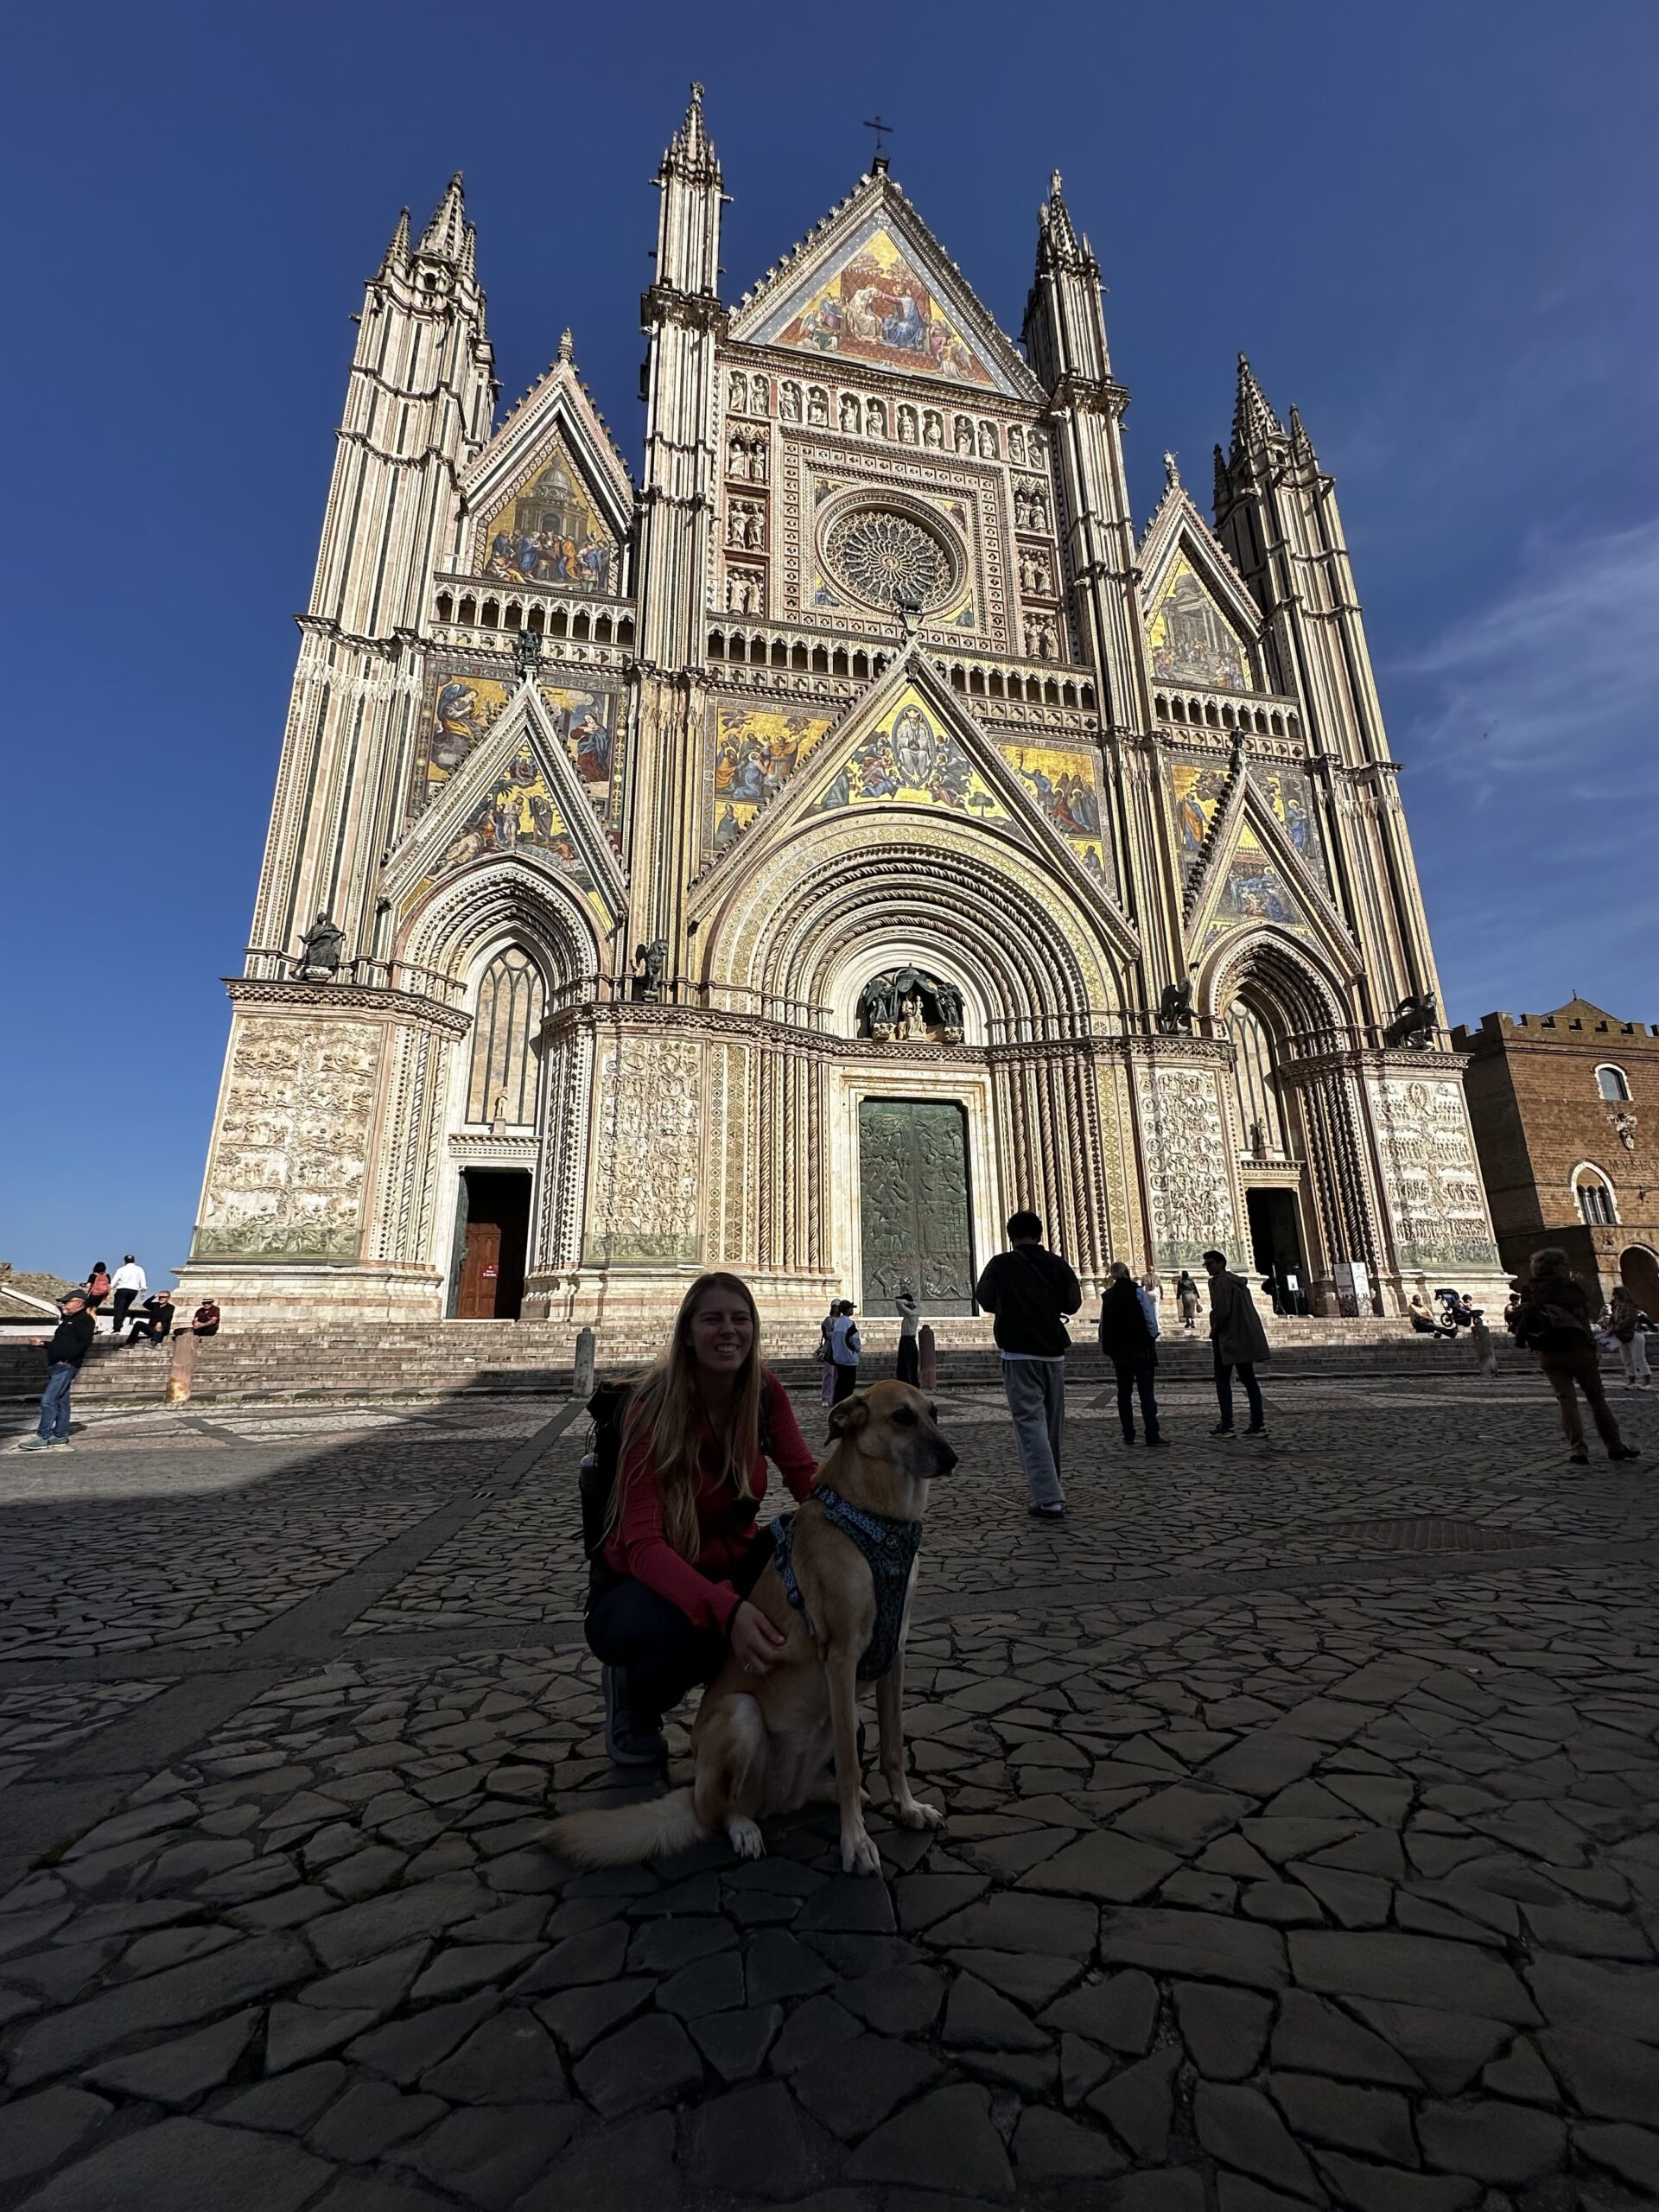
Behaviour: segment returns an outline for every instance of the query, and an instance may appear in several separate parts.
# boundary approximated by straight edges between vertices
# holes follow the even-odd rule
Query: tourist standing
[[[837,1403],[852,1395],[856,1388],[861,1341],[855,1324],[854,1303],[849,1300],[842,1300],[830,1330],[830,1347],[833,1367],[833,1384],[830,1403]]]
[[[143,1269],[130,1252],[112,1278],[111,1321],[112,1333],[118,1338],[126,1322],[128,1312],[136,1300],[148,1294],[147,1280]]]
[[[1517,1343],[1535,1351],[1541,1369],[1556,1396],[1571,1464],[1587,1464],[1588,1455],[1575,1392],[1582,1391],[1611,1460],[1635,1460],[1640,1452],[1624,1444],[1601,1383],[1595,1339],[1590,1325],[1588,1296],[1571,1274],[1567,1255],[1562,1248],[1551,1246],[1535,1251],[1512,1325]]]
[[[1116,1379],[1119,1414],[1126,1446],[1136,1443],[1133,1402],[1138,1391],[1147,1446],[1160,1446],[1167,1441],[1161,1436],[1155,1391],[1156,1340],[1160,1332],[1155,1306],[1145,1287],[1134,1283],[1126,1263],[1114,1262],[1111,1280],[1103,1297],[1099,1323],[1099,1340],[1103,1352],[1112,1363]]]
[[[1644,1334],[1639,1325],[1642,1315],[1628,1287],[1622,1282],[1616,1286],[1609,1306],[1608,1325],[1623,1365],[1627,1387],[1651,1387],[1652,1377],[1646,1351]]]
[[[60,1303],[61,1321],[50,1340],[37,1338],[31,1341],[45,1347],[48,1376],[41,1401],[38,1433],[22,1440],[19,1449],[35,1449],[68,1446],[72,1383],[93,1341],[96,1325],[84,1291],[78,1289],[68,1294]]]
[[[86,1281],[86,1294],[87,1309],[93,1316],[95,1326],[98,1313],[111,1293],[111,1279],[104,1261],[97,1261]]]
[[[1038,1215],[1022,1209],[1007,1221],[1010,1249],[991,1258],[975,1288],[976,1301],[992,1313],[1019,1454],[1030,1493],[1029,1512],[1033,1518],[1059,1519],[1067,1510],[1059,1472],[1065,1421],[1065,1356],[1071,1342],[1064,1317],[1080,1309],[1082,1289],[1070,1265],[1043,1245],[1043,1225]]]
[[[1220,1416],[1213,1434],[1231,1438],[1235,1433],[1231,1377],[1236,1371],[1250,1408],[1247,1434],[1264,1434],[1266,1427],[1263,1402],[1255,1369],[1271,1357],[1265,1329],[1245,1280],[1228,1269],[1224,1254],[1211,1249],[1202,1255],[1211,1288],[1210,1332],[1214,1360],[1214,1377]]]
[[[1471,1339],[1475,1355],[1478,1371],[1490,1379],[1496,1379],[1498,1372],[1494,1339],[1480,1310],[1476,1308],[1471,1325]]]
[[[1180,1271],[1176,1288],[1176,1294],[1182,1318],[1184,1332],[1196,1333],[1197,1319],[1202,1308],[1202,1302],[1198,1286],[1186,1268]]]
[[[897,1381],[913,1388],[918,1387],[920,1372],[918,1335],[921,1317],[915,1298],[907,1284],[902,1286],[896,1300],[899,1319],[899,1334],[897,1350],[895,1372]]]
[[[822,1368],[821,1384],[821,1402],[826,1409],[834,1402],[835,1382],[835,1368],[832,1349],[832,1332],[840,1311],[839,1300],[832,1300],[826,1315],[820,1324],[820,1339],[816,1356]]]

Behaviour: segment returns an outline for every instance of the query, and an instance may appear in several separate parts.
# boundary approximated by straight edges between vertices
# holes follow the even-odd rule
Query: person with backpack
[[[1651,1388],[1652,1377],[1643,1332],[1640,1327],[1641,1313],[1629,1288],[1621,1281],[1614,1287],[1605,1321],[1624,1368],[1626,1387]]]
[[[701,1275],[685,1293],[666,1349],[621,1403],[595,1393],[596,1464],[592,1482],[584,1470],[584,1518],[592,1567],[585,1626],[588,1646],[602,1664],[607,1751],[619,1766],[656,1766],[666,1757],[662,1719],[695,1685],[710,1681],[731,1652],[754,1675],[768,1673],[785,1640],[747,1598],[772,1554],[770,1536],[756,1527],[770,1458],[798,1503],[811,1491],[817,1461],[801,1435],[786,1390],[759,1360],[760,1317],[747,1283],[719,1271]],[[607,1500],[593,1496],[609,1456],[616,1471]]]
[[[993,1256],[976,1285],[975,1300],[995,1317],[994,1336],[1001,1352],[1004,1383],[1014,1428],[1016,1446],[1031,1497],[1027,1512],[1035,1519],[1058,1520],[1067,1511],[1059,1472],[1065,1421],[1065,1357],[1071,1343],[1064,1316],[1077,1312],[1082,1304],[1082,1287],[1069,1264],[1043,1246],[1043,1223],[1035,1213],[1021,1209],[1006,1223],[1010,1249]]]
[[[1235,1433],[1231,1378],[1235,1369],[1247,1397],[1251,1416],[1245,1433],[1257,1436],[1266,1433],[1264,1405],[1255,1370],[1271,1357],[1265,1328],[1244,1278],[1227,1268],[1225,1254],[1211,1249],[1201,1255],[1211,1288],[1210,1334],[1212,1346],[1213,1374],[1220,1419],[1211,1433],[1230,1439]]]
[[[86,1310],[92,1315],[95,1326],[98,1315],[105,1301],[111,1294],[111,1279],[105,1262],[100,1260],[96,1262],[86,1281],[85,1294]]]
[[[830,1331],[830,1346],[833,1380],[830,1402],[832,1406],[851,1395],[856,1388],[862,1343],[855,1320],[855,1307],[851,1300],[842,1300]]]
[[[1147,1288],[1134,1282],[1126,1262],[1112,1262],[1112,1280],[1103,1297],[1099,1323],[1099,1345],[1115,1369],[1120,1419],[1126,1446],[1136,1442],[1134,1413],[1135,1395],[1138,1390],[1147,1446],[1155,1447],[1167,1444],[1160,1431],[1155,1386],[1159,1325],[1155,1304]]]
[[[1590,1325],[1588,1295],[1571,1274],[1568,1256],[1564,1249],[1549,1245],[1533,1253],[1520,1303],[1510,1324],[1517,1344],[1533,1350],[1557,1400],[1570,1464],[1587,1465],[1588,1456],[1576,1393],[1582,1391],[1610,1460],[1624,1461],[1639,1459],[1640,1452],[1624,1443],[1601,1382],[1596,1340]]]

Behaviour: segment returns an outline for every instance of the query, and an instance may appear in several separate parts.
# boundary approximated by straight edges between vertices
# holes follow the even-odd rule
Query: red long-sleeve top
[[[787,1392],[769,1370],[763,1376],[766,1402],[762,1421],[766,1449],[757,1451],[751,1476],[752,1498],[740,1497],[721,1472],[722,1456],[706,1414],[702,1415],[696,1509],[700,1550],[692,1561],[674,1550],[665,1537],[648,1434],[636,1438],[624,1451],[618,1477],[621,1502],[618,1525],[605,1545],[605,1558],[616,1573],[635,1578],[672,1602],[696,1626],[715,1626],[724,1635],[741,1599],[728,1576],[753,1539],[758,1507],[766,1488],[768,1450],[791,1493],[800,1502],[811,1488],[817,1461],[801,1434]]]

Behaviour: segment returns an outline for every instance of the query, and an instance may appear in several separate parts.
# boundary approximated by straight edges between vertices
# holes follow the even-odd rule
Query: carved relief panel
[[[1458,1081],[1374,1075],[1367,1080],[1367,1096],[1376,1130],[1384,1198],[1399,1264],[1402,1269],[1444,1270],[1456,1267],[1492,1268],[1498,1265],[1461,1085]]]
[[[194,1260],[355,1262],[360,1257],[362,1200],[384,1035],[378,1024],[321,1016],[250,1014],[238,1019],[201,1221],[195,1234]]]
[[[696,1264],[702,1255],[703,1052],[698,1039],[625,1032],[602,1043],[598,1053],[593,1185],[583,1259],[585,1265]]]
[[[1154,1257],[1160,1268],[1195,1264],[1205,1249],[1214,1246],[1233,1254],[1236,1226],[1229,1163],[1229,1145],[1216,1071],[1211,1067],[1154,1065],[1138,1070],[1136,1084]]]

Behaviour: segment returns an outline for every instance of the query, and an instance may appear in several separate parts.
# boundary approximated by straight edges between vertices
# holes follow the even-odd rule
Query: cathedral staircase
[[[468,1395],[567,1398],[571,1389],[575,1332],[570,1326],[508,1322],[320,1322],[289,1329],[229,1329],[198,1345],[189,1393],[192,1402],[350,1402],[371,1399],[416,1400]],[[1471,1376],[1475,1365],[1467,1337],[1452,1343],[1412,1333],[1404,1319],[1268,1319],[1274,1377],[1391,1376],[1416,1379]],[[119,1346],[100,1337],[75,1387],[76,1405],[142,1406],[164,1403],[173,1357],[162,1349]],[[1001,1373],[987,1318],[952,1318],[937,1322],[940,1389],[995,1386]],[[24,1341],[0,1342],[0,1402],[37,1398],[42,1382],[41,1352]],[[1211,1371],[1208,1341],[1177,1330],[1160,1339],[1160,1369],[1167,1379],[1200,1379]],[[768,1362],[793,1390],[815,1389],[821,1372],[798,1332],[767,1344]],[[898,1325],[882,1317],[863,1325],[865,1380],[892,1375]],[[1077,1382],[1108,1379],[1087,1314],[1074,1322],[1071,1374]],[[599,1332],[601,1372],[643,1364],[658,1344]],[[1501,1341],[1499,1359],[1509,1370],[1519,1366],[1518,1356]]]

